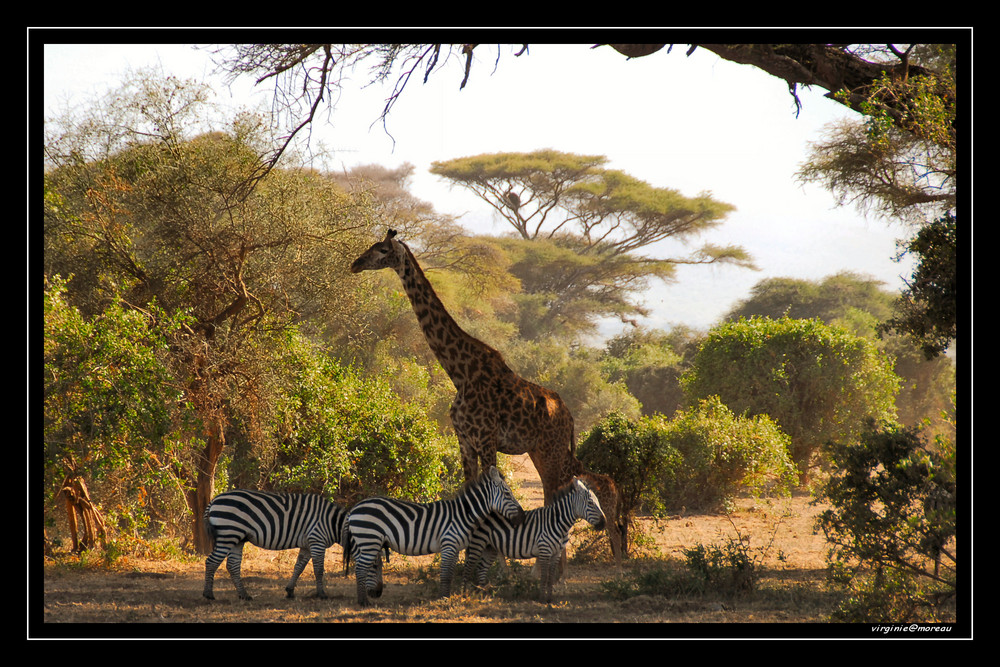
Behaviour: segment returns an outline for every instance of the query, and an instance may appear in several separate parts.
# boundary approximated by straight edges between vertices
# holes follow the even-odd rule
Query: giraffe
[[[456,394],[449,413],[459,442],[465,480],[475,479],[481,471],[495,465],[497,452],[511,455],[528,454],[541,478],[544,504],[548,505],[557,490],[578,475],[583,476],[597,496],[608,519],[607,530],[615,558],[620,559],[621,537],[617,512],[617,492],[611,478],[587,471],[575,456],[574,425],[572,414],[557,393],[526,380],[510,369],[499,352],[465,332],[446,310],[409,248],[396,238],[396,232],[390,229],[383,240],[375,243],[351,264],[351,273],[390,268],[399,276],[429,346],[455,386]]]

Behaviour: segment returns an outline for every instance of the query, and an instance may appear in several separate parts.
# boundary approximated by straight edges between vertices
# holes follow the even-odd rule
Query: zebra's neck
[[[538,509],[545,524],[559,531],[567,531],[577,520],[573,507],[571,496],[567,495],[558,499],[551,504]]]

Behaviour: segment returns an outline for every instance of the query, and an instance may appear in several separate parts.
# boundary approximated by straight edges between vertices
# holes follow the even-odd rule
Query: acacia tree
[[[187,310],[191,319],[170,342],[170,366],[185,400],[200,421],[176,473],[187,483],[187,502],[193,514],[195,546],[203,550],[202,514],[214,491],[215,472],[226,442],[227,425],[237,410],[249,415],[250,429],[264,420],[252,418],[271,390],[269,357],[282,331],[310,315],[326,313],[329,326],[349,326],[337,313],[353,313],[354,290],[337,283],[351,257],[362,250],[370,221],[334,183],[309,171],[275,170],[262,179],[262,156],[269,139],[259,117],[241,114],[226,130],[189,137],[189,128],[204,130],[205,88],[189,82],[159,79],[142,73],[84,119],[53,131],[46,152],[53,167],[47,174],[47,202],[45,223],[46,271],[72,269],[74,260],[85,254],[93,268],[86,276],[95,281],[80,291],[101,294],[101,285],[113,283],[128,304],[141,309],[154,300],[168,311]],[[93,147],[92,137],[109,137],[117,127],[129,128],[109,145],[97,146],[90,161],[79,148]],[[114,128],[105,127],[100,119],[114,119]],[[69,153],[58,149],[63,146],[79,147]]]
[[[818,182],[837,195],[840,203],[854,203],[860,209],[886,218],[901,220],[919,229],[914,237],[901,245],[918,260],[918,266],[892,317],[880,329],[906,334],[922,347],[928,360],[943,353],[957,334],[957,174],[956,103],[957,78],[956,45],[935,45],[912,45],[906,50],[907,62],[920,63],[913,76],[884,76],[857,102],[865,114],[864,121],[853,119],[828,128],[823,139],[812,146],[808,160],[800,167],[799,178],[806,182]],[[887,96],[906,101],[904,123],[881,103]]]
[[[474,156],[432,163],[430,171],[470,190],[495,209],[516,231],[521,238],[531,240],[556,238],[561,234],[570,233],[583,239],[581,254],[617,255],[634,251],[668,238],[685,239],[719,224],[735,208],[704,194],[689,199],[673,189],[655,187],[620,171],[605,168],[606,158],[602,156],[578,155],[551,150],[540,150],[528,153],[505,153]],[[743,256],[736,249],[729,249],[729,256],[717,249],[705,248],[695,261],[702,262]]]
[[[654,278],[670,279],[677,264],[726,262],[752,266],[742,248],[705,246],[687,257],[660,259],[641,256],[639,251],[664,238],[685,241],[719,224],[734,208],[705,194],[690,198],[668,188],[657,188],[617,170],[605,169],[606,157],[542,150],[533,152],[480,155],[432,163],[431,172],[469,189],[492,207],[515,229],[517,240],[501,239],[497,241],[512,257],[511,271],[522,283],[520,330],[527,339],[548,335],[570,336],[594,326],[596,316],[616,316],[624,320],[645,312],[630,300]]]

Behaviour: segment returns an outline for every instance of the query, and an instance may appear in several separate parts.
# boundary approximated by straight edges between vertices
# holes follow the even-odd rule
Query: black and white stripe
[[[459,552],[468,545],[474,530],[486,516],[493,512],[503,515],[515,524],[522,522],[524,513],[497,469],[492,467],[466,486],[456,498],[429,503],[422,503],[379,497],[366,499],[356,504],[349,512],[347,522],[352,557],[355,563],[359,605],[366,605],[369,597],[379,597],[382,591],[381,550],[386,547],[403,554],[414,555],[440,553],[441,575],[439,592],[443,598],[450,594],[452,578]]]
[[[323,582],[325,551],[335,543],[344,547],[345,566],[349,555],[346,546],[346,510],[318,495],[278,493],[249,490],[236,490],[218,495],[205,510],[205,528],[214,541],[214,549],[206,560],[204,596],[214,600],[213,589],[214,575],[223,560],[227,560],[227,569],[241,599],[251,600],[239,576],[245,541],[267,550],[300,549],[291,580],[286,587],[287,597],[294,597],[294,589],[298,578],[310,560],[312,560],[316,579],[316,596],[326,598]]]
[[[569,540],[569,530],[578,519],[584,519],[599,530],[604,528],[605,518],[597,496],[576,476],[570,483],[558,491],[549,505],[526,511],[524,521],[516,527],[500,516],[492,515],[486,518],[474,533],[466,554],[466,580],[481,586],[485,584],[487,571],[499,553],[506,557],[519,559],[536,558],[541,570],[543,592],[546,602],[551,602],[553,582],[557,579],[562,553]]]

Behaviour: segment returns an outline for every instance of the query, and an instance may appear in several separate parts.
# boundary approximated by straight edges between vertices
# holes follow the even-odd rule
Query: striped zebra
[[[249,542],[261,548],[271,550],[300,548],[291,579],[286,587],[287,597],[294,597],[295,584],[308,563],[312,559],[316,582],[316,596],[326,598],[323,582],[325,551],[335,543],[344,547],[345,577],[349,553],[346,547],[346,510],[318,495],[306,494],[277,493],[249,490],[234,490],[217,496],[205,510],[205,528],[214,542],[213,552],[206,559],[204,597],[214,600],[213,587],[215,572],[224,560],[240,598],[246,600],[252,599],[243,585],[240,574],[244,543]]]
[[[553,583],[557,580],[563,552],[569,540],[569,530],[578,519],[584,519],[599,531],[605,527],[605,517],[595,493],[577,476],[572,481],[556,492],[550,504],[543,507],[526,511],[523,523],[515,527],[502,517],[495,515],[488,516],[475,532],[466,553],[465,569],[466,581],[473,581],[480,586],[485,585],[487,572],[499,553],[506,557],[519,559],[536,558],[541,570],[542,585],[545,602],[551,603]]]
[[[498,470],[493,466],[472,481],[453,499],[427,503],[377,497],[360,501],[349,511],[347,520],[351,554],[355,564],[359,605],[366,606],[369,597],[379,597],[383,589],[381,551],[388,548],[407,555],[441,554],[440,597],[450,596],[452,576],[460,551],[467,546],[474,530],[490,512],[497,512],[516,524],[523,520],[524,513]]]

